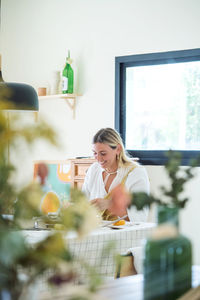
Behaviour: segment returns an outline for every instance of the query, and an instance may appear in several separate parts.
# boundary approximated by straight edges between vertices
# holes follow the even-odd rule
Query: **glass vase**
[[[154,235],[147,241],[145,246],[144,269],[144,300],[156,300],[160,299],[165,300],[171,300],[176,299],[191,288],[192,255],[192,251],[191,242],[185,237],[179,233],[178,229],[179,221],[179,217],[178,215],[179,211],[177,207],[158,206],[158,226]]]

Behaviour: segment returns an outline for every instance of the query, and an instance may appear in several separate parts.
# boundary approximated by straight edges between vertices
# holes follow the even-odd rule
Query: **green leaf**
[[[17,263],[18,260],[26,254],[27,248],[24,238],[21,232],[17,231],[8,231],[2,232],[1,230],[0,235],[0,261],[1,265],[7,266],[9,267]]]

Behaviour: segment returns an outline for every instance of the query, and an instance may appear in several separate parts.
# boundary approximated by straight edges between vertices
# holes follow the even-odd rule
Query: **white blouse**
[[[102,174],[104,170],[99,164],[98,162],[94,162],[89,168],[86,175],[82,189],[83,193],[84,192],[90,201],[97,198],[104,198],[107,194],[104,184]],[[128,174],[125,184],[126,189],[130,192],[144,192],[149,194],[150,188],[149,179],[145,168],[137,164],[133,171]],[[143,210],[139,211],[133,206],[128,209],[128,214],[130,221],[139,222],[143,222],[147,221],[148,213],[148,208],[145,207]],[[113,180],[111,184],[108,192],[109,192],[120,183],[124,177],[132,167],[132,166],[124,168],[122,167],[118,169],[116,177]]]

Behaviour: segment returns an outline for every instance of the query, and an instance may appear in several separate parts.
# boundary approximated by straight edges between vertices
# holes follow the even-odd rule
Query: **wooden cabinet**
[[[81,159],[71,159],[71,186],[77,188],[81,189],[81,188],[83,184],[86,173],[91,164],[93,164],[96,160],[93,158],[86,158],[88,159],[83,158]]]

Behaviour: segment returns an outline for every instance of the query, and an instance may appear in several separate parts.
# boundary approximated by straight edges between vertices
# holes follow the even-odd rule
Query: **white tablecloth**
[[[66,236],[66,241],[73,255],[79,259],[84,261],[88,264],[95,267],[98,273],[104,276],[109,276],[113,277],[116,270],[116,263],[114,258],[115,254],[122,254],[126,253],[129,248],[137,247],[142,245],[144,241],[155,227],[155,223],[137,223],[130,226],[126,226],[122,229],[113,229],[106,227],[101,227],[93,231],[87,236],[81,239],[78,239],[76,233],[68,233]],[[41,231],[28,230],[23,232],[28,242],[29,243],[33,244],[45,238],[52,231],[39,230]],[[105,250],[111,246],[111,253]]]

